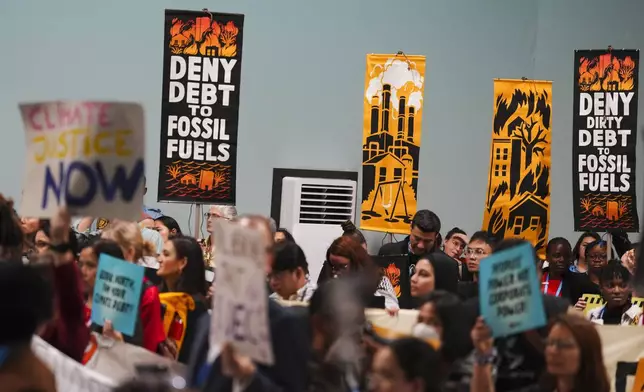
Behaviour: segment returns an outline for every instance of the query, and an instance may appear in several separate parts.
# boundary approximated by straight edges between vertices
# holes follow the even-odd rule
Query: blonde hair
[[[156,255],[156,250],[154,245],[149,242],[145,242],[138,224],[133,222],[117,221],[109,224],[109,226],[102,232],[102,238],[109,239],[117,242],[122,249],[124,254],[127,254],[131,248],[134,252],[134,260],[130,260],[135,262],[147,255]]]

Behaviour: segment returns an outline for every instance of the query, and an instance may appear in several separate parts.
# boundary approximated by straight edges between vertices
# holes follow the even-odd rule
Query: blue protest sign
[[[541,327],[546,324],[546,319],[536,271],[536,263],[535,256],[532,246],[527,243],[494,254],[482,260],[479,267],[479,298],[481,314],[487,324],[491,329],[494,337],[506,336]]]
[[[105,254],[100,254],[93,296],[91,321],[102,326],[106,320],[110,320],[115,330],[129,336],[133,336],[136,324],[144,274],[144,267],[133,264]]]

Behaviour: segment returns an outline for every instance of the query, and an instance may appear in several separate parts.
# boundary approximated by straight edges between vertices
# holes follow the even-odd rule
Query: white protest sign
[[[213,360],[222,344],[226,342],[231,342],[238,352],[260,363],[270,365],[274,361],[270,335],[268,313],[268,295],[266,287],[266,237],[261,231],[248,228],[219,218],[214,222],[215,256],[217,271],[215,279],[216,291],[213,301],[213,309],[210,333],[210,348],[209,359]]]
[[[72,392],[110,392],[116,387],[116,383],[107,377],[87,368],[68,357],[35,335],[32,340],[32,349],[39,359],[45,363],[54,374],[56,381],[56,389],[59,391]]]
[[[66,206],[72,215],[127,219],[140,216],[143,201],[144,183],[144,117],[142,108],[139,104],[102,102],[76,102],[60,101],[19,105],[25,129],[27,150],[22,202],[20,216],[51,218],[61,206]]]

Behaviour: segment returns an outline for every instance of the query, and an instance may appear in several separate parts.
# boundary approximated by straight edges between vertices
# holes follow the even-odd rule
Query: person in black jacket
[[[441,222],[438,216],[430,210],[419,210],[414,216],[411,223],[410,234],[402,241],[383,245],[378,252],[378,256],[390,256],[409,255],[410,272],[409,276],[413,276],[415,264],[422,255],[433,252],[437,249],[437,240],[441,227]]]
[[[271,367],[253,363],[249,358],[238,353],[228,345],[223,346],[221,353],[212,364],[208,363],[210,317],[207,313],[199,320],[190,355],[187,376],[188,385],[193,386],[204,392],[217,391],[231,391],[234,383],[243,384],[245,392],[263,391],[300,392],[306,390],[307,380],[307,363],[309,356],[308,318],[301,315],[296,309],[284,308],[272,300],[265,298],[268,304],[268,312],[270,336],[274,357],[274,363]],[[241,225],[262,230],[266,235],[267,248],[266,259],[267,272],[270,272],[274,258],[274,236],[267,218],[254,216],[241,216],[236,219]]]
[[[541,375],[545,369],[544,348],[543,342],[548,332],[548,325],[542,328],[496,339],[494,343],[498,356],[495,362],[497,366],[496,390],[509,392],[526,390],[525,388],[536,385]],[[568,311],[570,304],[568,299],[542,294],[543,303],[546,319],[550,320],[559,315],[564,314]],[[478,295],[465,302],[464,309],[465,322],[469,325],[474,326],[476,319],[480,314],[479,300]],[[501,241],[495,246],[493,253],[508,249],[525,244],[525,240],[514,238]],[[534,256],[535,260],[539,260],[535,252]]]

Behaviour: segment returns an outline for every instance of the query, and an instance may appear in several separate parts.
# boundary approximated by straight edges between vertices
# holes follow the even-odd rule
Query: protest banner
[[[493,332],[494,337],[506,336],[541,327],[546,324],[546,318],[536,270],[536,262],[533,248],[530,244],[526,243],[488,256],[480,263],[479,280],[479,299],[481,314]]]
[[[600,334],[605,367],[611,382],[611,392],[627,392],[634,391],[633,386],[635,382],[639,359],[644,357],[644,329],[636,326],[600,325],[594,325]],[[400,310],[397,317],[391,317],[384,309],[367,309],[365,313],[366,319],[374,325],[404,334],[411,334],[414,326],[418,321],[418,310]],[[516,365],[520,367],[525,358],[518,357]],[[581,316],[580,312],[572,310],[574,314]]]
[[[165,10],[162,109],[158,201],[170,201],[217,204],[235,204],[235,196],[237,145],[244,15],[236,14]]]
[[[131,103],[58,101],[32,104],[21,104],[20,109],[25,130],[27,148],[22,200],[20,216],[52,218],[60,207],[66,206],[70,214],[78,216],[97,216],[130,220],[139,215],[143,204],[144,182],[144,115],[141,105]]]
[[[56,388],[59,391],[72,392],[110,392],[117,386],[115,381],[111,378],[86,367],[66,356],[61,352],[37,336],[32,337],[31,348],[38,358],[51,370],[55,377],[56,381]]]
[[[580,50],[575,52],[575,69],[573,127],[573,186],[574,224],[576,231],[605,231],[619,229],[629,232],[639,232],[639,224],[636,204],[636,153],[637,131],[639,50]]]
[[[91,321],[102,326],[106,320],[111,321],[115,330],[129,336],[133,336],[138,316],[138,311],[141,295],[145,268],[102,253],[99,258],[99,263],[96,275],[92,306]]]
[[[417,202],[423,106],[423,97],[426,61],[425,56],[411,56],[400,52],[396,54],[368,54],[363,99],[362,177],[361,229],[408,235],[411,221],[417,210]]]
[[[371,256],[372,260],[381,267],[384,276],[389,279],[393,287],[401,309],[406,309],[412,307],[411,299],[410,272],[409,263],[410,265],[410,259],[408,255],[401,255],[397,256]]]
[[[185,374],[185,365],[152,352],[142,347],[112,339],[96,332],[92,332],[85,353],[82,363],[86,369],[90,369],[113,380],[118,384],[123,383],[138,377],[142,376],[141,368],[153,369],[157,370],[167,368],[170,374]]]
[[[274,361],[269,327],[265,264],[267,243],[264,235],[261,231],[245,227],[222,219],[214,220],[215,258],[217,262],[217,271],[214,282],[217,293],[213,299],[213,310],[211,319],[209,360],[214,361],[223,342],[232,343],[238,352],[260,363],[270,365]]]
[[[540,257],[545,257],[545,249],[548,238],[550,202],[551,140],[552,82],[545,81],[496,79],[494,83],[494,99],[493,126],[487,192],[482,229],[495,238],[522,238],[532,243]]]

